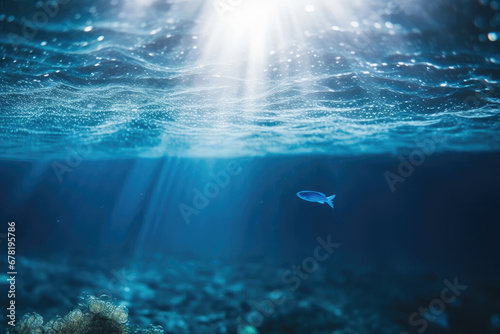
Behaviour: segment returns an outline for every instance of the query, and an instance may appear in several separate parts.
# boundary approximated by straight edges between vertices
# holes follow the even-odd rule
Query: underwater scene
[[[416,334],[500,334],[500,0],[2,0],[0,4],[0,279],[0,332],[30,334],[168,333],[173,334]]]

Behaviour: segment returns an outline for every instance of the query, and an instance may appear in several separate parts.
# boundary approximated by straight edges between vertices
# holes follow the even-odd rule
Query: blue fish
[[[315,191],[311,191],[305,190],[307,191],[301,191],[297,193],[297,196],[302,199],[308,201],[312,202],[316,202],[322,204],[326,202],[331,208],[334,208],[333,201],[336,195],[333,195],[328,197],[324,194],[320,192]]]

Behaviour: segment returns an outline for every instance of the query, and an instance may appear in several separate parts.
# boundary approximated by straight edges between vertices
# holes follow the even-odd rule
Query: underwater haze
[[[496,0],[376,1],[362,0],[81,0],[7,0],[0,3],[0,247],[3,259],[0,271],[1,328],[5,333],[80,334],[116,333],[345,334],[365,333],[500,334],[500,175],[500,2]]]

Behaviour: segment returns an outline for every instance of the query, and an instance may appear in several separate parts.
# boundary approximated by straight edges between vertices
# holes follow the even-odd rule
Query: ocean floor
[[[336,333],[500,333],[499,314],[500,286],[483,285],[475,291],[450,277],[440,277],[434,273],[398,268],[391,271],[386,268],[348,265],[328,265],[321,263],[308,273],[301,272],[301,277],[291,274],[293,264],[276,264],[266,260],[241,263],[224,263],[217,260],[169,257],[158,255],[152,259],[135,260],[112,269],[105,263],[93,262],[70,263],[68,258],[60,258],[49,261],[20,258],[16,300],[19,314],[35,312],[44,317],[45,322],[57,315],[65,315],[76,307],[82,293],[89,293],[128,308],[129,324],[145,328],[150,325],[161,326],[165,333]]]

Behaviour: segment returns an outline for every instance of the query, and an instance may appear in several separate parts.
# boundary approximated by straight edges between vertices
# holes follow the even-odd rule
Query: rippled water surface
[[[499,150],[500,57],[496,32],[500,30],[500,12],[496,2],[382,2],[342,1],[331,4],[318,1],[232,2],[228,10],[228,2],[162,1],[75,1],[38,2],[36,8],[22,0],[2,5],[0,13],[1,83],[0,154],[5,157],[65,156],[70,149],[91,153],[93,157],[177,156],[234,156],[296,153],[323,154],[393,153],[412,149],[422,141],[432,139],[440,151]]]

